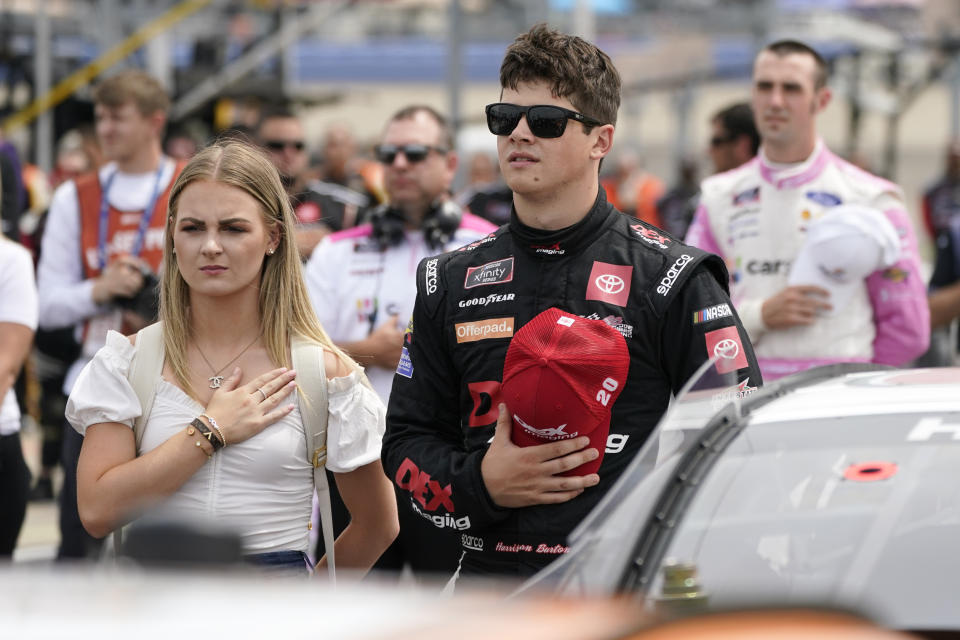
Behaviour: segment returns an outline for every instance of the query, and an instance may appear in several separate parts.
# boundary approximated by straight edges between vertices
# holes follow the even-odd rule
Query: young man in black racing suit
[[[539,25],[510,45],[501,68],[502,102],[487,107],[488,125],[497,136],[501,171],[515,194],[511,222],[489,236],[450,253],[422,261],[417,272],[417,300],[390,399],[382,457],[388,474],[401,490],[409,492],[409,507],[436,526],[459,530],[464,553],[460,573],[531,575],[567,550],[567,535],[611,487],[645,441],[675,394],[710,354],[718,354],[720,372],[735,371],[745,389],[762,384],[753,351],[726,292],[727,271],[719,257],[688,247],[652,226],[621,213],[608,204],[598,182],[599,161],[610,151],[620,96],[620,78],[609,58],[591,44]],[[601,319],[624,335],[631,356],[627,381],[613,407],[603,462],[597,474],[557,476],[599,456],[585,436],[522,448],[511,443],[509,409],[499,402],[504,359],[512,335],[535,316],[551,306],[581,317]]]

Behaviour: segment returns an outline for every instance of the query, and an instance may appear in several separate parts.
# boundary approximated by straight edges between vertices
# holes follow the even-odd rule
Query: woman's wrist
[[[198,431],[196,427],[191,424],[186,429],[186,435],[191,438],[194,438],[195,446],[202,451],[204,455],[206,455],[208,459],[211,459],[214,452],[213,446]],[[200,437],[194,437],[199,435]]]
[[[206,413],[201,413],[199,417],[206,420],[216,433],[224,446],[227,446],[227,441],[223,432],[220,426],[217,422],[213,417]]]
[[[201,416],[196,418],[191,422],[191,426],[195,428],[204,439],[206,439],[213,448],[214,452],[219,451],[224,445],[223,441],[211,430],[210,425],[201,418],[205,418],[209,421],[209,417],[202,413]]]

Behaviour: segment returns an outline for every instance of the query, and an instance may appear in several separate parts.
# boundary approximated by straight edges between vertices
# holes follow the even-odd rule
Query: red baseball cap
[[[505,360],[501,388],[502,397],[512,417],[512,441],[519,446],[530,446],[586,435],[590,437],[590,446],[599,451],[598,458],[560,475],[583,475],[596,472],[600,467],[606,446],[612,408],[626,381],[630,362],[626,341],[618,331],[603,321],[583,318],[551,307],[538,315],[516,332],[509,345]]]

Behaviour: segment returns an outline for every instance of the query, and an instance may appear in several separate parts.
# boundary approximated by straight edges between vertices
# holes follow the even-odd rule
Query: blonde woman
[[[299,257],[292,237],[293,215],[276,170],[259,151],[241,142],[224,142],[204,149],[187,164],[171,191],[161,282],[160,316],[166,357],[139,451],[131,427],[141,408],[127,377],[136,341],[114,333],[81,375],[68,401],[67,418],[85,438],[78,468],[78,509],[84,525],[93,536],[102,536],[140,514],[159,507],[182,518],[212,519],[239,532],[246,555],[256,563],[304,568],[313,487],[290,352],[291,337],[298,335],[323,345],[329,394],[328,461],[352,520],[335,543],[337,566],[367,570],[396,535],[398,528],[394,494],[380,464],[380,442],[384,427],[384,408],[355,363],[333,345],[317,321],[304,288]]]

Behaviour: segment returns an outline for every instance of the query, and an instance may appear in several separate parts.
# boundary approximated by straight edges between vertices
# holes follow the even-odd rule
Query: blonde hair
[[[268,231],[277,231],[278,244],[273,255],[265,256],[261,272],[258,307],[263,333],[263,344],[271,360],[278,366],[290,367],[289,347],[294,334],[320,344],[346,363],[351,370],[359,370],[358,365],[332,342],[320,324],[311,305],[304,282],[299,254],[293,238],[294,215],[278,173],[268,158],[257,148],[241,141],[219,141],[202,150],[189,161],[171,189],[162,268],[159,317],[163,324],[163,336],[166,355],[178,383],[189,395],[194,395],[188,380],[186,349],[192,334],[189,322],[189,287],[180,273],[173,250],[173,231],[180,199],[185,188],[194,182],[209,180],[241,189],[257,201]]]

